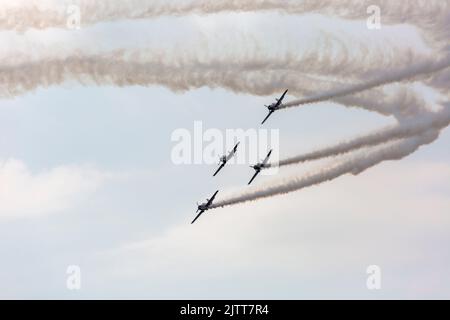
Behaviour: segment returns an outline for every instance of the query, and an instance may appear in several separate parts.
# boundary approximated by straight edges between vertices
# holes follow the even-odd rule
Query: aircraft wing
[[[248,184],[249,186],[260,172],[259,170],[255,172],[255,173],[249,182]]]
[[[206,209],[200,211],[199,213],[191,223],[192,225],[206,210],[210,209],[209,208],[212,204],[216,196],[219,191],[218,189],[208,201],[206,205]]]
[[[207,204],[207,207],[209,207],[213,202],[216,196],[219,191],[218,189],[209,200]]]
[[[263,162],[263,164],[266,164],[270,157],[272,152],[272,150],[270,150]]]
[[[262,122],[261,125],[265,123],[268,118],[272,115],[274,111],[272,111],[274,110],[270,111],[268,115],[266,117]]]
[[[216,171],[213,176],[216,176],[219,172],[225,165],[225,163],[222,163]]]
[[[238,149],[239,142],[238,142],[233,149],[232,154],[233,152],[233,154],[237,152],[237,147]]]
[[[280,98],[281,99],[277,99],[277,101],[276,108],[274,109],[278,109],[282,104],[283,98],[284,100],[286,93],[287,95],[288,90],[286,90]]]
[[[279,101],[279,103],[280,105],[283,100],[288,91],[289,90],[286,90],[278,101]]]
[[[208,210],[210,206],[213,202],[216,196],[219,191],[218,189],[208,201],[206,205],[207,210]]]
[[[201,210],[200,212],[191,223],[192,224],[203,214],[205,210]]]
[[[239,141],[230,152],[227,157],[227,161],[229,160],[236,154],[239,143]]]

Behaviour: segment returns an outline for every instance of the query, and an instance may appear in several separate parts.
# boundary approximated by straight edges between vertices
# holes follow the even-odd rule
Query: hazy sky
[[[193,129],[195,121],[202,121],[204,128],[233,129],[258,128],[266,112],[262,106],[272,102],[275,97],[234,93],[222,88],[201,88],[176,93],[161,86],[128,86],[124,87],[85,85],[72,81],[59,86],[44,86],[20,96],[0,100],[0,298],[259,298],[263,299],[282,298],[450,298],[450,251],[448,247],[450,222],[450,132],[445,130],[437,141],[401,161],[384,163],[357,176],[348,175],[328,183],[286,195],[207,212],[192,226],[197,201],[202,201],[215,190],[229,191],[244,188],[252,173],[247,165],[229,166],[216,178],[212,178],[216,165],[176,165],[171,161],[172,133],[179,128]],[[429,50],[414,27],[407,25],[385,26],[380,30],[368,30],[365,21],[350,22],[318,15],[293,16],[277,13],[222,13],[206,16],[164,17],[144,20],[103,23],[75,30],[57,29],[0,32],[2,44],[0,58],[66,54],[76,51],[107,51],[116,48],[165,48],[170,51],[203,52],[208,56],[233,54],[244,55],[256,47],[275,56],[286,52],[307,50],[327,31],[346,41],[360,42],[375,55],[379,52],[395,52],[396,48],[410,48],[419,53]],[[308,151],[378,128],[394,120],[377,114],[332,103],[321,103],[277,112],[264,128],[279,130],[281,157]],[[377,264],[382,269],[382,289],[374,291],[366,289],[366,267]],[[82,290],[70,291],[66,287],[68,265],[81,266]],[[322,163],[315,163],[280,169],[279,176],[306,173]],[[258,177],[255,183],[267,182],[274,177]],[[348,54],[358,62],[359,51]]]

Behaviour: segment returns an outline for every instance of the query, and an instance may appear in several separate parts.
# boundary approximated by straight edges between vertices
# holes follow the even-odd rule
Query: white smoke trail
[[[211,209],[229,206],[233,205],[297,191],[309,187],[333,180],[343,175],[350,173],[356,175],[382,162],[390,160],[399,160],[411,154],[417,150],[423,145],[431,143],[437,139],[439,135],[438,131],[432,130],[420,136],[405,139],[389,144],[383,146],[375,150],[355,156],[338,164],[322,169],[315,173],[306,176],[290,177],[285,180],[281,180],[277,182],[272,181],[267,185],[262,185],[248,189],[235,196],[231,196],[217,202],[211,206]]]
[[[362,108],[371,111],[377,112],[386,116],[391,115],[395,116],[398,120],[414,116],[421,113],[428,111],[427,105],[422,97],[415,91],[405,84],[400,83],[392,84],[390,88],[373,88],[367,91],[361,92],[357,94],[334,98],[330,100],[348,107]],[[393,89],[392,91],[387,89]]]
[[[221,87],[235,92],[259,95],[267,95],[277,93],[283,87],[293,82],[302,94],[304,85],[315,83],[314,89],[320,87],[317,83],[322,81],[303,75],[299,72],[265,69],[250,63],[245,63],[226,66],[226,64],[204,64],[196,59],[182,59],[171,61],[167,61],[158,54],[149,54],[144,57],[120,50],[112,53],[91,55],[77,54],[63,58],[46,58],[18,64],[7,63],[0,67],[0,95],[4,97],[13,97],[41,87],[47,87],[71,81],[76,81],[82,84],[113,85],[120,86],[138,85],[142,86],[159,85],[164,86],[176,92],[206,87],[214,88]]]
[[[74,54],[70,56],[39,59],[32,62],[24,56],[22,64],[7,62],[0,69],[0,77],[5,80],[0,84],[0,97],[13,97],[41,87],[46,87],[72,81],[89,84],[126,86],[131,85],[163,85],[176,92],[205,87],[220,87],[239,93],[249,93],[257,95],[271,95],[287,88],[296,96],[302,96],[329,88],[333,88],[328,81],[315,75],[342,77],[359,82],[362,75],[373,73],[374,68],[391,69],[400,64],[408,65],[417,59],[424,60],[423,56],[407,49],[389,48],[383,47],[383,51],[374,50],[366,45],[360,45],[359,55],[352,54],[349,43],[323,32],[323,40],[319,39],[316,47],[302,53],[289,52],[276,55],[265,54],[258,50],[246,50],[242,53],[224,55],[211,54],[208,48],[208,41],[201,44],[202,51],[169,53],[157,50],[136,52],[97,54]],[[356,96],[335,97],[333,101],[349,106],[360,107],[387,115],[393,114],[398,117],[420,110],[422,104],[419,97],[405,87],[401,92],[407,100],[404,104],[397,99],[391,102],[393,96],[386,96],[383,91],[375,90]],[[113,8],[127,5],[110,2],[106,5]],[[101,12],[107,12],[114,9],[102,8]],[[115,65],[111,70],[107,70],[107,65]],[[95,5],[94,1],[84,5]],[[89,12],[95,13],[94,7]]]
[[[138,63],[154,65],[160,64],[171,68],[182,67],[190,68],[194,67],[199,70],[238,71],[260,71],[264,70],[277,71],[282,75],[291,71],[296,71],[302,74],[327,77],[331,76],[335,79],[358,80],[362,77],[371,77],[379,69],[392,69],[413,64],[417,61],[424,61],[436,59],[435,53],[429,50],[418,52],[412,48],[404,48],[391,43],[396,39],[383,37],[380,41],[388,41],[390,45],[381,47],[367,42],[366,38],[354,38],[348,39],[329,32],[322,31],[315,35],[314,41],[308,42],[306,49],[299,49],[296,40],[292,39],[292,44],[279,50],[272,50],[273,45],[268,46],[265,39],[257,39],[252,36],[246,35],[234,37],[230,43],[220,39],[201,35],[197,38],[162,50],[160,45],[137,50],[117,50],[113,52],[103,52],[99,49],[94,50],[84,46],[78,49],[72,46],[67,52],[62,45],[55,47],[45,47],[39,50],[34,47],[29,47],[27,51],[10,51],[6,57],[1,57],[1,66],[20,66],[32,62],[51,61],[70,60],[118,59]],[[282,46],[282,42],[277,42],[276,46]],[[351,50],[354,46],[358,46],[358,50]]]
[[[269,164],[267,167],[291,165],[339,155],[363,148],[382,144],[390,141],[408,138],[420,135],[432,129],[437,131],[450,125],[450,108],[446,108],[438,112],[429,112],[417,114],[415,118],[408,119],[398,124],[370,134],[359,137],[325,148],[316,151],[301,155],[281,160],[275,164]]]
[[[395,71],[377,65],[382,71],[375,79],[367,80],[363,77],[367,63],[352,76],[356,84],[342,86],[337,89],[323,90],[325,81],[316,81],[312,84],[308,83],[308,77],[282,63],[276,64],[264,71],[264,64],[250,66],[244,75],[241,61],[220,66],[203,65],[198,59],[190,64],[181,59],[181,65],[154,60],[144,61],[123,53],[115,53],[89,56],[83,55],[69,57],[65,59],[47,59],[15,65],[7,64],[0,68],[0,94],[12,96],[38,88],[75,80],[81,83],[96,83],[102,85],[164,85],[175,91],[185,90],[207,86],[212,88],[221,87],[235,91],[257,94],[270,94],[285,88],[291,88],[294,82],[293,93],[313,92],[319,88],[322,93],[288,103],[283,108],[310,103],[331,100],[353,106],[358,105],[386,114],[401,116],[408,114],[416,115],[424,109],[415,95],[410,95],[410,91],[403,91],[417,105],[409,110],[405,105],[385,107],[387,99],[383,96],[378,102],[375,88],[388,84],[414,79],[419,76],[425,76],[444,70],[450,66],[450,56],[436,61],[426,60]],[[441,1],[419,1],[404,3],[382,0],[359,1],[351,0],[288,1],[262,0],[257,1],[239,0],[216,1],[196,0],[181,2],[131,0],[103,2],[80,0],[76,3],[80,6],[82,21],[86,24],[128,18],[145,18],[165,14],[177,15],[191,13],[208,13],[225,11],[283,10],[290,13],[318,12],[353,19],[367,18],[367,6],[378,5],[382,10],[383,21],[414,23],[427,33],[427,39],[433,42],[437,48],[442,48],[442,42],[448,46],[449,24],[449,4]],[[374,150],[354,157],[333,167],[327,168],[314,175],[292,179],[264,188],[259,188],[217,203],[214,207],[224,206],[289,192],[331,180],[347,173],[357,174],[385,160],[400,159],[415,151],[422,145],[433,142],[440,133],[435,127],[447,126],[448,122],[439,124],[422,122],[416,119],[416,123],[408,127],[405,121],[396,127],[383,132],[359,138],[329,149],[324,153],[332,155],[374,145],[382,144],[393,139],[402,139],[390,144],[379,146]],[[66,7],[55,1],[19,1],[12,5],[8,3],[0,7],[0,28],[22,30],[28,27],[44,28],[65,26],[67,17]],[[318,74],[335,74],[326,65],[314,66]],[[439,83],[445,82],[446,78],[433,81]]]
[[[439,71],[444,70],[450,67],[450,56],[447,56],[438,61],[432,61],[430,60],[418,63],[409,67],[400,69],[395,71],[390,70],[381,72],[381,75],[369,81],[339,88],[316,95],[293,101],[282,105],[280,109],[288,108],[307,104],[321,102],[350,95],[391,83],[403,81],[417,77],[429,75]]]
[[[68,15],[67,11],[68,5],[78,5],[83,24],[92,24],[97,22],[112,21],[122,19],[140,19],[168,15],[205,14],[223,12],[260,11],[277,10],[292,14],[317,13],[339,16],[345,19],[368,19],[367,7],[375,6],[380,7],[384,23],[412,23],[427,31],[430,38],[439,39],[448,39],[448,14],[450,5],[447,1],[437,0],[422,1],[418,0],[403,1],[373,0],[286,0],[282,1],[274,0],[189,0],[181,1],[159,0],[112,0],[104,1],[82,0],[18,0],[14,1],[2,0],[0,6],[0,28],[22,30],[32,28],[66,27]]]
[[[268,95],[277,94],[285,88],[289,88],[292,94],[300,96],[335,86],[337,82],[324,80],[295,71],[278,69],[281,65],[274,64],[276,60],[270,58],[253,61],[250,56],[239,61],[233,61],[237,56],[223,57],[219,60],[196,57],[194,54],[171,56],[163,52],[142,50],[130,51],[119,50],[111,53],[87,55],[82,53],[59,58],[51,57],[17,64],[14,60],[6,62],[0,69],[0,97],[13,97],[34,90],[73,81],[83,84],[111,85],[122,86],[138,85],[142,86],[161,85],[177,92],[206,87],[215,88],[220,87],[239,93],[248,93],[256,95]],[[367,91],[363,94],[343,97],[334,97],[334,101],[345,105],[360,107],[386,115],[402,116],[421,111],[424,104],[421,98],[406,86],[398,86],[397,90],[391,93],[380,90]],[[294,66],[296,61],[301,65],[301,57],[286,57],[289,66]],[[309,61],[311,56],[307,55],[305,61]],[[322,68],[329,66],[324,64]]]

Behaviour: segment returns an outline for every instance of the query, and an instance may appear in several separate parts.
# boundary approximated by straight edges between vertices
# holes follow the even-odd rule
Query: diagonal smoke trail
[[[277,166],[286,166],[343,154],[352,151],[367,147],[375,146],[381,144],[394,140],[404,139],[420,135],[431,129],[439,130],[450,125],[450,108],[446,108],[438,112],[434,113],[430,112],[419,114],[414,118],[407,119],[400,123],[370,134],[352,139],[335,145],[312,152],[289,158],[281,160],[275,164],[269,164],[266,168]]]
[[[292,192],[333,180],[343,175],[350,173],[356,175],[382,162],[390,160],[399,160],[417,151],[421,146],[432,143],[439,137],[440,131],[450,123],[450,102],[445,102],[441,111],[426,116],[430,119],[422,122],[416,119],[416,126],[418,135],[412,136],[405,135],[405,138],[397,139],[393,141],[389,138],[387,143],[381,143],[368,151],[358,149],[352,153],[345,159],[339,163],[323,168],[316,172],[306,176],[290,177],[265,185],[257,186],[234,196],[233,195],[215,203],[211,208],[218,208],[256,200]],[[412,129],[414,121],[408,123]],[[429,125],[428,130],[425,129],[427,124]],[[398,131],[393,135],[398,134]]]
[[[263,185],[254,187],[235,196],[231,196],[217,202],[211,206],[211,209],[229,206],[270,197],[277,195],[285,194],[333,180],[343,175],[350,173],[356,175],[382,162],[390,160],[399,160],[411,154],[426,144],[430,144],[438,138],[439,132],[435,130],[431,130],[422,135],[405,139],[389,144],[383,146],[375,150],[355,156],[336,165],[324,168],[313,174],[305,176],[293,177],[275,182],[271,181],[269,185]]]
[[[339,88],[313,96],[293,101],[282,105],[280,109],[288,108],[307,104],[321,102],[361,92],[370,89],[382,86],[388,84],[408,80],[420,76],[424,76],[432,74],[436,72],[444,70],[450,67],[450,55],[438,61],[425,61],[397,71],[383,71],[377,78],[365,82]]]
[[[406,68],[395,70],[379,66],[382,72],[374,78],[367,80],[362,69],[352,73],[353,85],[342,85],[336,89],[330,88],[322,81],[315,81],[312,85],[308,83],[308,77],[298,71],[279,63],[266,70],[264,64],[258,66],[242,75],[243,69],[240,61],[217,66],[206,65],[199,59],[187,63],[181,58],[181,65],[154,60],[144,61],[118,53],[88,56],[84,54],[62,58],[51,58],[15,65],[7,64],[0,67],[0,94],[14,96],[37,88],[73,81],[103,85],[164,85],[175,91],[187,90],[204,86],[225,88],[238,92],[265,94],[273,93],[283,88],[291,88],[295,82],[293,91],[298,94],[316,92],[320,89],[322,93],[288,103],[283,108],[304,104],[329,100],[353,106],[357,105],[383,113],[402,117],[406,114],[419,116],[423,110],[415,96],[411,95],[418,106],[407,110],[404,106],[386,106],[387,98],[382,96],[378,102],[376,92],[382,92],[378,87],[388,84],[414,79],[419,76],[427,76],[446,69],[450,66],[450,56],[434,61],[428,60],[413,64]],[[384,22],[406,22],[416,24],[437,47],[441,48],[443,43],[448,46],[449,30],[449,4],[444,1],[413,1],[404,3],[382,0],[359,1],[351,0],[334,1],[326,0],[311,1],[237,0],[218,1],[194,0],[180,2],[132,0],[128,1],[87,1],[63,2],[44,0],[40,1],[28,1],[6,2],[0,8],[0,28],[22,30],[31,27],[43,28],[66,25],[67,16],[66,6],[70,3],[78,4],[81,10],[81,17],[84,24],[128,18],[146,18],[164,14],[177,15],[192,13],[206,13],[230,11],[283,10],[290,13],[316,12],[335,15],[349,19],[367,18],[367,6],[380,5]],[[347,160],[310,176],[293,178],[265,188],[260,187],[216,203],[214,207],[225,206],[290,192],[327,181],[348,173],[357,174],[385,160],[400,159],[415,151],[422,145],[433,142],[438,136],[440,128],[449,124],[434,120],[429,123],[422,119],[404,120],[396,127],[369,136],[361,137],[325,150],[325,154],[338,154],[376,145],[375,149],[365,153],[354,155]],[[317,74],[346,74],[342,70],[333,72],[325,64],[316,69]],[[445,89],[446,77],[434,78],[431,82]],[[316,157],[318,153],[310,153],[309,157]]]
[[[420,146],[433,142],[439,135],[439,130],[449,124],[448,113],[438,114],[431,120],[417,118],[432,116],[418,112],[423,110],[415,96],[417,107],[405,110],[404,105],[386,107],[386,96],[377,101],[374,89],[387,84],[410,80],[420,76],[427,76],[446,69],[450,66],[450,55],[437,61],[427,60],[396,70],[379,66],[382,72],[373,79],[365,79],[363,69],[352,74],[355,84],[324,90],[324,81],[317,81],[312,85],[308,83],[308,78],[295,69],[279,64],[271,69],[260,71],[266,67],[261,64],[243,76],[240,61],[219,66],[206,66],[195,60],[187,67],[184,60],[181,65],[136,60],[123,54],[115,53],[89,56],[83,55],[41,60],[15,65],[7,64],[0,67],[0,95],[13,96],[38,88],[75,80],[81,83],[95,83],[101,85],[164,85],[175,91],[187,90],[204,86],[226,88],[234,91],[263,94],[273,93],[281,88],[291,88],[293,82],[297,93],[318,91],[322,93],[288,103],[282,108],[329,100],[353,106],[358,105],[387,114],[393,114],[400,117],[407,113],[417,117],[401,121],[398,126],[303,156],[287,159],[286,162],[301,161],[358,150],[347,160],[305,177],[294,177],[266,187],[256,187],[235,197],[231,197],[216,203],[213,207],[221,207],[286,193],[322,183],[348,173],[357,174],[386,160],[400,159],[416,151]],[[182,2],[133,0],[125,1],[114,0],[106,1],[79,0],[71,1],[44,0],[40,1],[4,1],[0,4],[0,28],[22,30],[29,28],[65,27],[67,20],[67,5],[76,3],[80,9],[82,23],[89,24],[104,21],[145,18],[161,15],[176,15],[230,11],[280,10],[291,13],[315,12],[334,15],[348,19],[367,19],[367,6],[377,5],[381,8],[383,21],[391,23],[405,22],[417,25],[424,33],[426,38],[437,47],[447,46],[450,33],[450,3],[441,0],[398,2],[383,0],[358,1],[354,0],[307,0],[303,1],[249,0],[190,0]],[[448,79],[444,77],[434,78],[429,82],[445,89]],[[319,74],[333,74],[325,63],[315,71]],[[360,148],[376,146],[372,151],[361,152]]]

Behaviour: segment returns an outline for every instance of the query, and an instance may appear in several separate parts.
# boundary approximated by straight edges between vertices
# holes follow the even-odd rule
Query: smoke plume
[[[250,58],[224,57],[217,59],[199,58],[192,54],[176,56],[156,51],[138,50],[132,51],[118,50],[110,53],[93,54],[75,53],[68,56],[43,58],[26,62],[6,61],[0,68],[0,96],[6,98],[14,97],[37,89],[74,82],[85,85],[144,86],[158,85],[166,87],[176,92],[180,92],[203,87],[216,88],[225,88],[237,93],[247,93],[257,95],[278,95],[284,88],[288,88],[293,95],[302,96],[315,92],[322,91],[319,95],[286,104],[283,107],[312,102],[330,100],[350,106],[363,108],[383,114],[401,116],[422,110],[424,101],[406,86],[400,86],[391,94],[380,89],[367,90],[379,85],[402,80],[421,74],[447,66],[448,60],[430,65],[423,63],[416,67],[409,67],[399,71],[395,77],[388,74],[382,78],[356,85],[340,85],[341,89],[337,90],[333,89],[339,82],[327,80],[293,70],[283,69],[281,64],[276,64],[274,59],[268,58],[255,61]],[[311,59],[308,54],[303,61],[300,57],[288,56],[281,60],[289,66],[299,66]],[[320,67],[325,70],[331,65],[323,63]]]
[[[394,140],[404,139],[420,135],[432,129],[436,131],[446,127],[450,124],[450,108],[445,108],[438,112],[429,112],[423,113],[414,118],[407,119],[397,124],[370,134],[358,137],[335,145],[312,152],[297,156],[281,160],[276,164],[267,165],[267,167],[291,165],[339,155],[352,151],[385,143]]]
[[[438,61],[431,61],[431,60],[418,63],[407,68],[401,69],[394,71],[390,70],[381,72],[379,76],[371,80],[364,82],[348,86],[345,86],[309,97],[293,101],[284,104],[279,108],[288,108],[313,103],[326,101],[350,95],[391,83],[412,79],[416,77],[429,75],[439,71],[444,70],[450,67],[450,56],[448,56]]]
[[[292,14],[317,13],[336,16],[346,19],[368,19],[368,8],[375,6],[381,9],[383,19],[383,23],[403,23],[407,21],[416,25],[426,32],[430,41],[441,41],[449,38],[449,14],[450,5],[447,1],[437,0],[422,1],[418,0],[404,1],[400,2],[384,0],[286,0],[282,1],[274,0],[194,0],[178,1],[156,0],[110,0],[106,1],[84,0],[61,1],[53,0],[18,0],[14,1],[2,0],[0,7],[0,28],[5,29],[25,30],[31,28],[65,27],[70,13],[68,9],[70,5],[76,5],[79,9],[80,17],[84,26],[99,22],[104,22],[125,19],[138,19],[151,18],[163,15],[171,15],[206,14],[224,12],[241,12],[274,10]]]
[[[332,180],[349,173],[356,175],[384,161],[401,159],[409,155],[419,149],[423,145],[431,143],[436,140],[439,135],[437,131],[432,130],[420,136],[401,140],[391,144],[385,145],[373,151],[354,156],[335,165],[324,168],[315,173],[306,176],[290,177],[283,180],[276,181],[272,181],[268,184],[253,187],[234,196],[229,197],[219,201],[212,205],[211,208],[218,208],[256,200],[297,191],[305,188],[314,186]]]

